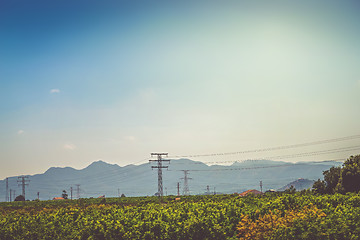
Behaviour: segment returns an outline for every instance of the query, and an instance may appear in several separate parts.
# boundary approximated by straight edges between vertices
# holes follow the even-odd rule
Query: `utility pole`
[[[29,181],[28,176],[19,176],[18,179],[18,186],[22,186],[22,196],[25,198],[23,199],[27,199],[25,197],[25,186],[29,186],[30,185],[26,182],[30,182],[30,179]]]
[[[12,200],[12,189],[10,189],[10,203]]]
[[[152,169],[157,168],[158,170],[158,196],[161,198],[163,195],[163,188],[162,173],[162,169],[164,168],[168,168],[168,166],[163,166],[162,164],[163,162],[167,162],[170,163],[170,160],[164,160],[163,161],[162,156],[168,156],[168,153],[151,153],[151,157],[156,156],[157,156],[157,160],[149,160],[149,162],[157,162],[157,166],[152,166],[151,165]]]
[[[9,200],[9,195],[8,182],[8,178],[6,178],[6,194],[5,197],[6,195],[5,200],[7,203]]]
[[[16,193],[15,195],[16,191],[17,190],[13,190],[13,202],[15,199]]]
[[[188,177],[189,171],[190,170],[180,170],[184,172],[184,178],[180,178],[184,180],[183,195],[189,195],[190,191],[189,190],[188,180],[193,179]]]
[[[177,182],[177,196],[180,196],[180,182]]]
[[[207,187],[207,195],[210,195],[210,188],[208,184]]]
[[[73,187],[71,185],[70,190],[70,191],[71,201],[73,197]]]
[[[118,187],[118,196],[120,199],[120,189]]]
[[[216,195],[215,186],[214,188],[214,195]]]
[[[76,194],[77,199],[80,199],[80,184],[76,184],[76,188],[77,196]]]
[[[39,201],[39,198],[40,192],[37,192],[37,198]]]
[[[263,192],[263,187],[262,189],[263,186],[262,181],[260,181],[260,185],[261,193]]]

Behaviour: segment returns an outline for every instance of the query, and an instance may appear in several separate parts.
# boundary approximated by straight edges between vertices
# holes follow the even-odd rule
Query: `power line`
[[[340,138],[329,139],[325,140],[306,143],[289,145],[269,148],[260,149],[243,151],[239,152],[222,153],[210,154],[192,155],[184,156],[173,156],[176,157],[188,157],[211,156],[224,156],[236,154],[256,152],[263,152],[282,149],[288,149],[298,147],[302,147],[320,144],[350,140],[356,139],[360,138],[360,135],[351,136]],[[318,151],[309,152],[293,154],[272,156],[273,157],[267,157],[267,159],[277,159],[292,158],[312,156],[340,152],[351,151],[360,149],[360,146],[353,146],[349,147],[340,148]],[[109,174],[97,176],[93,177],[92,180],[102,182],[102,181],[111,177],[111,175],[115,175],[126,169],[118,169],[120,170]],[[158,191],[162,185],[162,173],[161,168],[167,168],[167,166],[161,166],[159,169],[159,162],[158,166],[154,166],[151,168],[158,168]],[[214,171],[235,170],[242,170],[259,168],[278,167],[285,166],[283,165],[276,166],[267,166],[251,168],[242,168],[220,169]],[[237,162],[235,161],[218,161],[214,162],[200,162],[194,164],[213,163]],[[31,180],[25,180],[25,185],[21,184],[23,187],[23,195],[25,195],[25,186],[29,186],[26,182]],[[327,160],[323,162],[339,161],[337,160]],[[250,161],[260,160],[265,158],[259,159],[250,159]],[[205,171],[203,170],[188,170],[191,171]],[[125,176],[120,179],[129,179]],[[80,197],[80,189],[77,196]],[[79,179],[86,178],[85,177],[79,177]],[[161,185],[159,180],[161,177]],[[169,160],[162,160],[163,161],[171,161]],[[156,160],[149,160],[152,161],[158,161]],[[93,179],[97,177],[99,179]],[[342,158],[338,160],[343,160]],[[142,160],[138,162],[145,161]],[[135,176],[138,177],[138,175]]]
[[[118,169],[110,173],[106,170],[102,172],[98,172],[95,174],[94,174],[83,176],[72,178],[64,179],[68,182],[78,181],[79,180],[86,179],[87,182],[89,180],[88,177],[91,176],[91,180],[97,181],[100,179],[104,179],[108,178],[112,176],[115,176],[122,172],[126,173],[126,169],[124,169],[126,166],[123,167],[119,166],[122,169]],[[133,163],[134,164],[145,161],[143,160]],[[35,184],[40,185],[43,184],[40,182]],[[48,185],[49,184],[43,183],[46,185]],[[127,165],[128,166],[132,164]]]
[[[116,176],[114,175],[118,175],[118,172],[110,173],[108,177],[106,174],[102,174],[102,176],[97,176],[98,174],[89,175],[78,178],[71,178],[70,180],[74,180],[75,179],[79,180],[82,179],[86,180],[86,183],[95,182],[101,185],[103,183],[107,183],[110,181],[107,181],[108,179],[112,181],[113,183],[117,183],[120,181],[128,180],[132,178],[130,177],[138,179],[142,176],[145,176],[145,172],[141,172],[140,174],[127,176],[123,176],[112,179],[109,179],[112,176],[110,175]],[[41,188],[44,188],[52,190],[55,188],[59,189],[62,187],[56,186],[48,186],[47,184],[43,183],[39,183],[40,187],[41,185],[45,185],[46,186]],[[90,177],[92,178],[87,179],[85,178]],[[69,180],[69,179],[65,179],[68,180]],[[81,191],[83,190],[82,188]]]
[[[335,142],[351,140],[360,138],[360,134],[358,135],[354,135],[345,137],[329,139],[304,143],[288,145],[273,147],[257,149],[241,151],[233,152],[216,153],[202,154],[186,155],[170,156],[170,158],[184,158],[205,157],[216,156],[233,155],[249,153],[264,152],[277,150],[281,150],[295,148],[310,146]]]
[[[237,168],[233,168],[215,169],[200,169],[188,170],[186,171],[197,172],[220,171],[224,171],[241,170],[247,170],[258,169],[269,168],[273,168],[289,166],[296,166],[288,162],[288,164],[275,165],[269,166],[265,166],[249,167]],[[168,170],[171,171],[185,171],[183,170]]]
[[[332,149],[317,151],[308,152],[292,154],[282,155],[264,157],[260,158],[248,159],[237,160],[227,161],[205,161],[190,163],[186,163],[188,164],[192,164],[219,163],[233,163],[238,162],[249,161],[268,160],[283,159],[294,158],[305,157],[321,155],[326,154],[344,152],[356,150],[360,150],[360,146],[350,146],[352,147],[347,147]],[[180,164],[176,162],[175,162],[174,164]]]
[[[284,164],[272,166],[262,166],[242,168],[238,168],[222,169],[213,169],[195,170],[188,170],[191,171],[226,171],[235,170],[233,171],[240,170],[248,170],[273,167],[295,166],[299,166],[291,163],[287,163],[289,164]],[[314,162],[311,163],[322,163],[339,161],[343,161],[343,159],[333,159],[331,160],[325,160]],[[129,180],[129,178],[128,176],[124,176],[120,178],[113,179],[114,184],[115,183],[119,181]],[[107,182],[105,179],[101,180],[100,179],[96,179],[98,183]],[[139,178],[139,175],[132,175],[129,177],[134,177]],[[53,190],[53,187],[49,188],[49,190]],[[171,171],[177,171],[175,170],[168,170]],[[101,178],[105,178],[104,176]],[[142,175],[146,176],[143,174],[142,174]],[[93,180],[95,179],[90,179]]]
[[[212,169],[203,169],[185,170],[168,170],[171,171],[186,171],[197,172],[220,171],[224,171],[243,170],[249,170],[258,169],[273,168],[284,167],[288,167],[299,166],[299,163],[296,164],[292,163],[287,163],[283,164],[267,166],[260,166],[248,167],[234,168],[230,168]],[[313,162],[311,163],[317,163],[332,162],[336,162],[342,159],[335,159],[333,160],[327,160],[323,161]]]
[[[346,147],[333,149],[317,151],[301,153],[295,154],[283,155],[272,157],[273,158],[279,159],[288,158],[292,158],[308,156],[313,156],[325,154],[343,152],[356,150],[360,150],[360,146],[352,146],[350,147]]]
[[[119,175],[119,173],[123,173],[122,172],[126,174],[125,170],[123,169],[118,169],[120,170],[113,171],[110,173],[108,173],[107,171],[99,172],[95,173],[97,174],[86,175],[78,177],[73,178],[69,178],[65,179],[67,183],[68,182],[71,182],[83,180],[86,180],[87,182],[92,181],[101,182],[101,180],[110,178]],[[47,185],[46,183],[42,183],[40,182],[36,185],[43,184]],[[117,177],[116,179],[118,179]],[[92,178],[89,178],[90,177]]]

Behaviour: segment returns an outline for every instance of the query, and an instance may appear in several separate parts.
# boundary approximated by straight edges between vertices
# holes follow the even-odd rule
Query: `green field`
[[[0,239],[360,239],[360,195],[353,194],[316,195],[308,191],[293,193],[274,193],[261,196],[254,196],[240,197],[236,195],[188,196],[176,201],[174,196],[164,197],[161,202],[155,197],[91,199],[53,201],[0,203]]]

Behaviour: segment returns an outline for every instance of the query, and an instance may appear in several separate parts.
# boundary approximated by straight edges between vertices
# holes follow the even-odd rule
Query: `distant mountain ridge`
[[[219,165],[207,165],[204,163],[187,159],[180,159],[170,161],[168,170],[163,170],[163,178],[164,194],[177,194],[177,183],[180,182],[181,191],[183,187],[183,183],[181,179],[184,175],[183,170],[189,170],[189,177],[193,178],[189,181],[190,194],[204,194],[208,184],[211,191],[226,193],[242,192],[249,189],[259,189],[259,181],[263,181],[263,190],[272,189],[278,189],[291,182],[301,178],[315,180],[322,177],[322,172],[329,169],[332,166],[342,164],[337,162],[319,164],[314,162],[306,163],[294,163],[264,160],[251,160],[240,162],[236,162],[229,166]],[[123,193],[127,196],[141,196],[154,195],[157,191],[157,169],[151,169],[151,164],[147,163],[139,165],[129,165],[122,167],[116,164],[110,164],[103,161],[97,161],[82,169],[78,170],[70,167],[51,167],[45,173],[29,176],[30,183],[26,190],[26,198],[31,200],[37,198],[37,192],[40,192],[40,199],[46,200],[61,196],[62,191],[66,190],[70,198],[70,187],[73,187],[73,199],[78,196],[76,184],[80,184],[80,197],[97,197],[103,195],[115,197]],[[17,195],[21,194],[21,188],[17,186],[17,177],[9,177],[9,189],[15,190]],[[0,182],[0,200],[5,201],[5,179]]]

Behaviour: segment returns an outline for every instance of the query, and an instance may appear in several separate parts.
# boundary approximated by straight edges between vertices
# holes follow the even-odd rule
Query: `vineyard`
[[[307,191],[293,193],[274,193],[257,196],[240,197],[236,195],[193,196],[182,197],[179,201],[173,196],[166,197],[160,202],[156,197],[89,199],[54,201],[41,201],[5,203],[0,203],[0,239],[167,239],[360,239],[360,196],[354,193],[343,195],[339,194],[329,195],[317,195]]]

